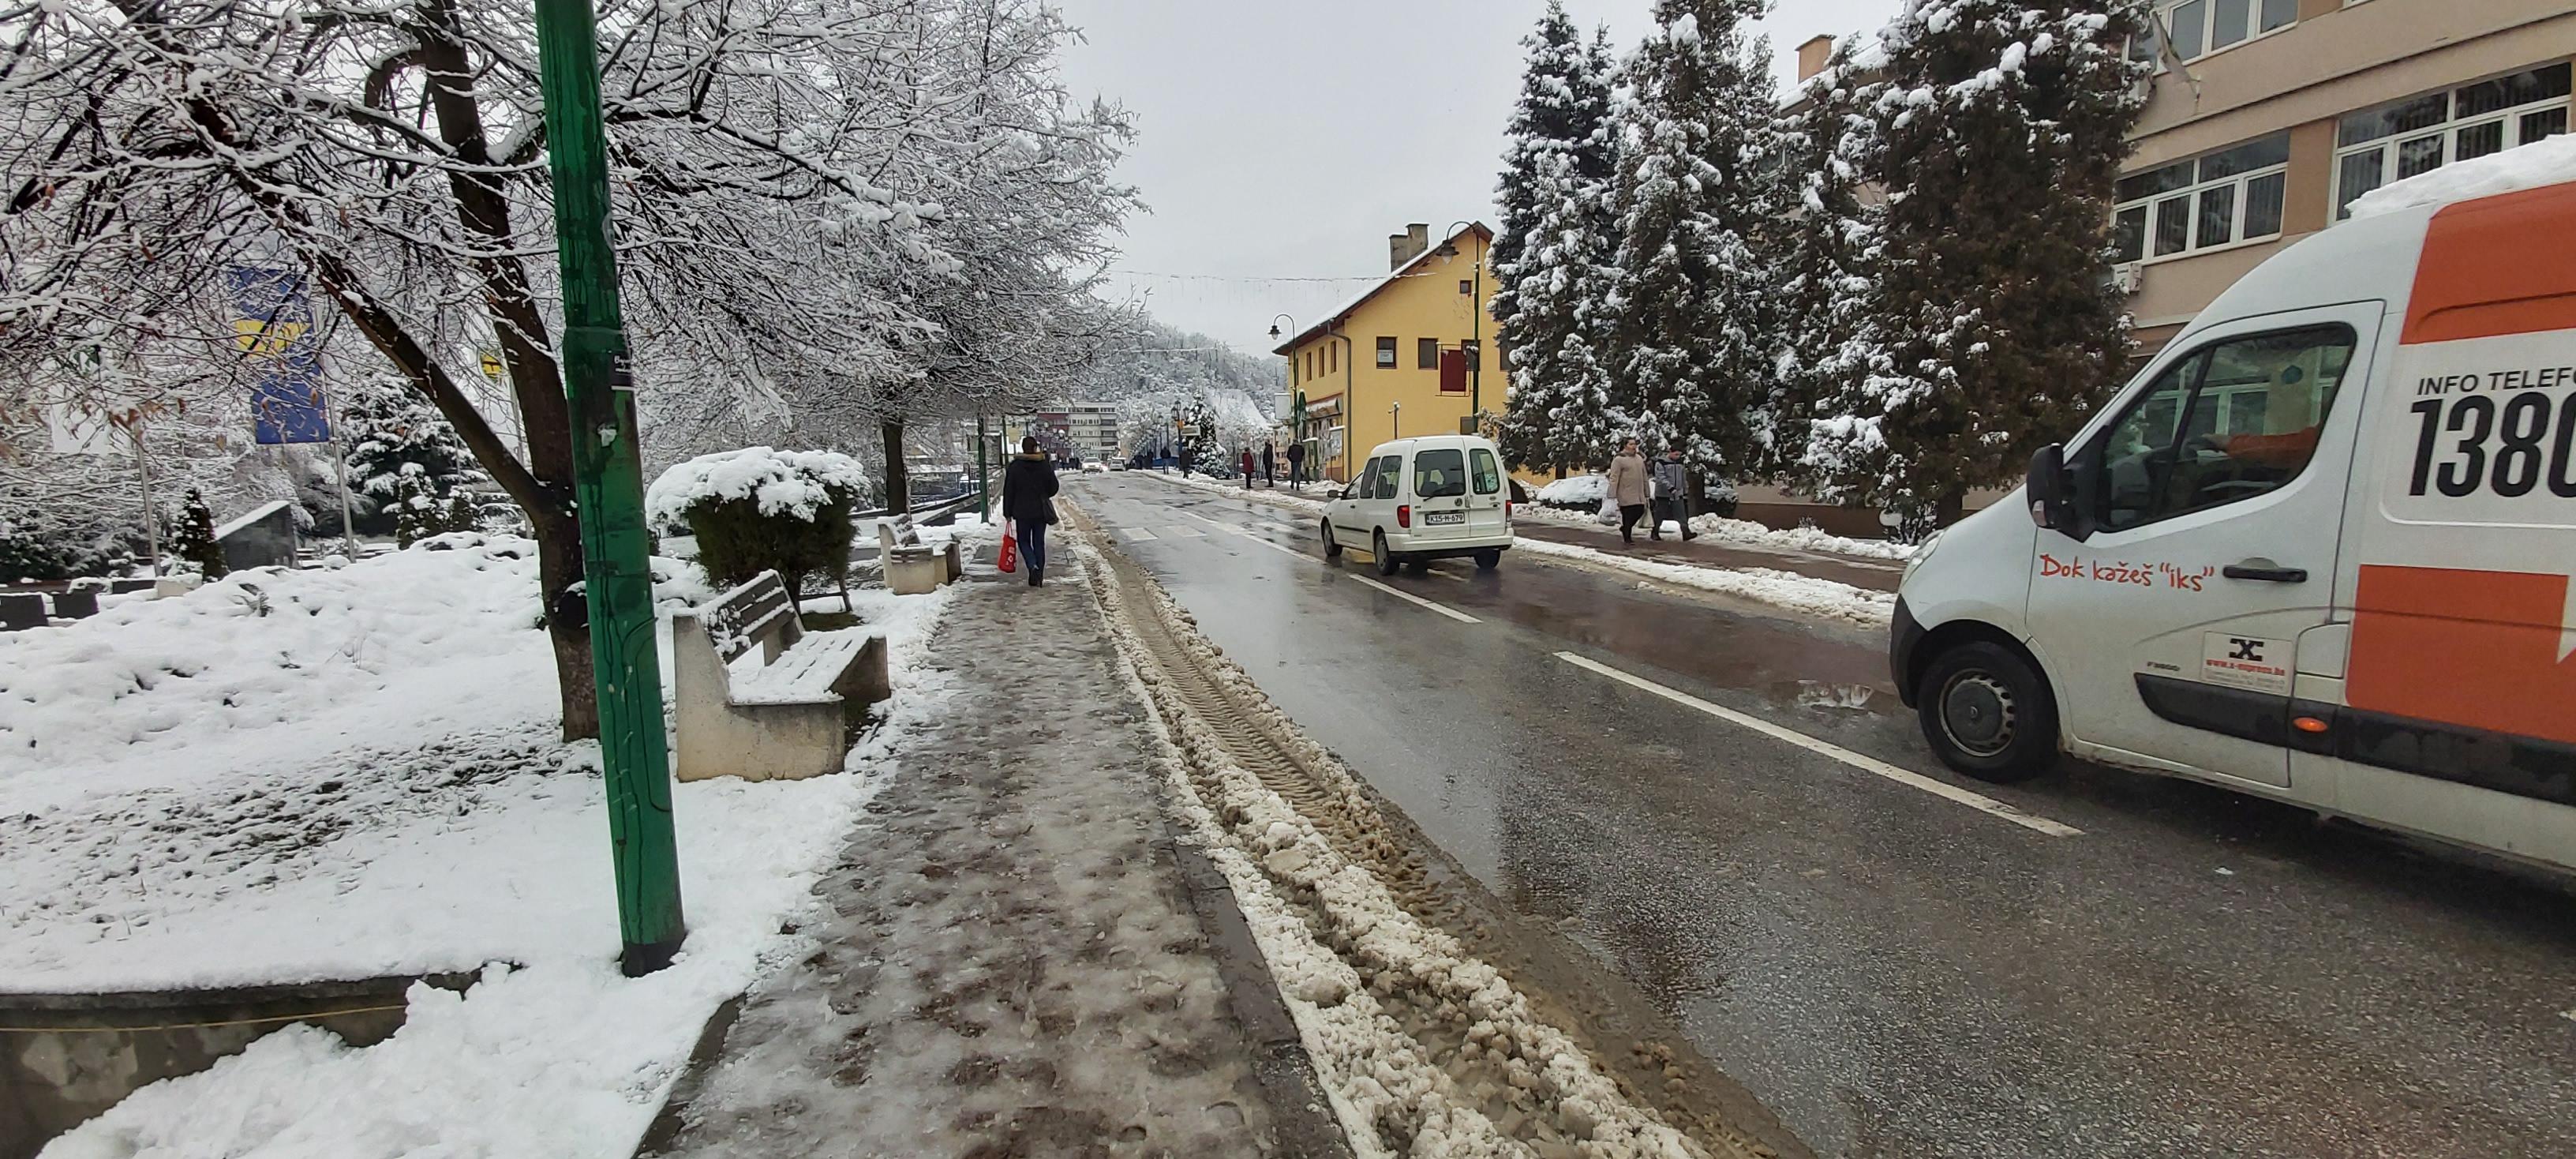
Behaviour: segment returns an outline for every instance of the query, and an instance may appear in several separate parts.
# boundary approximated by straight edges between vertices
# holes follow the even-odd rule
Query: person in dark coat
[[[1292,488],[1301,488],[1304,480],[1303,471],[1306,452],[1302,442],[1291,442],[1287,452],[1287,457]]]
[[[1665,459],[1655,464],[1652,471],[1654,490],[1653,539],[1661,540],[1661,525],[1667,520],[1678,521],[1681,537],[1686,541],[1697,536],[1689,525],[1690,515],[1688,507],[1689,487],[1687,470],[1679,447],[1667,448]]]
[[[1276,455],[1275,442],[1265,441],[1260,454],[1261,470],[1265,486],[1275,489]]]
[[[1239,466],[1244,478],[1244,485],[1247,490],[1252,486],[1253,476],[1255,469],[1253,452],[1248,448],[1240,453]]]
[[[1023,438],[1021,451],[1005,469],[1002,490],[1002,514],[1015,524],[1019,551],[1031,586],[1041,586],[1046,557],[1045,530],[1058,519],[1051,499],[1058,493],[1058,482],[1054,468],[1034,437]]]

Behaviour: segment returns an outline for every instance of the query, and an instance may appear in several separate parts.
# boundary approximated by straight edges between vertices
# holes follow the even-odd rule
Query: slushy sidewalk
[[[1043,589],[989,570],[990,546],[947,612],[926,664],[954,688],[939,723],[908,737],[868,814],[814,891],[827,904],[816,952],[773,973],[747,995],[714,1055],[697,1063],[645,1147],[645,1154],[936,1157],[1021,1155],[1330,1156],[1348,1153],[1230,893],[1165,829],[1164,756],[1145,705],[1122,677],[1080,559],[1067,543],[1052,553]]]

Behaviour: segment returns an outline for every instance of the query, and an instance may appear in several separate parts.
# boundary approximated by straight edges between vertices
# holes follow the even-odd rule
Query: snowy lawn
[[[946,597],[859,592],[858,613],[889,638],[897,690],[888,721],[848,762],[855,773],[794,782],[715,781],[676,786],[674,803],[690,938],[678,964],[646,980],[623,980],[597,746],[558,741],[550,647],[541,629],[532,544],[460,535],[338,569],[238,574],[181,598],[123,604],[69,627],[0,636],[0,989],[41,992],[179,988],[484,969],[484,978],[462,995],[415,986],[407,1026],[384,1044],[358,1051],[311,1027],[279,1032],[201,1075],[156,1084],[51,1146],[47,1156],[178,1154],[354,1157],[399,1154],[625,1156],[650,1120],[710,1012],[797,944],[780,929],[809,903],[809,883],[843,842],[893,743],[926,717],[942,691],[916,664]],[[693,567],[655,561],[664,612],[708,596]]]

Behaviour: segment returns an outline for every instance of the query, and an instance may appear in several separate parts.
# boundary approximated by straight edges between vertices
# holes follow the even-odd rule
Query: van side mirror
[[[2074,521],[2068,499],[2069,483],[2062,444],[2051,444],[2042,448],[2032,457],[2026,478],[2025,493],[2034,523],[2043,528],[2065,531]]]

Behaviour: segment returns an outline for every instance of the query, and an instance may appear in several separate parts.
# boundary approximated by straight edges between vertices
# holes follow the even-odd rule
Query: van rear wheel
[[[1487,549],[1475,552],[1474,561],[1477,569],[1483,571],[1491,571],[1497,567],[1501,558],[1501,551],[1497,549]]]
[[[1379,575],[1389,577],[1396,575],[1401,562],[1389,549],[1383,531],[1373,532],[1372,547],[1375,568]]]
[[[2037,669],[2017,651],[1989,641],[1974,641],[1951,648],[1932,659],[1917,689],[1918,712],[1925,739],[1944,763],[1963,774],[1989,782],[2008,783],[2030,779],[2050,769],[2058,753],[2059,736],[2053,700]]]

